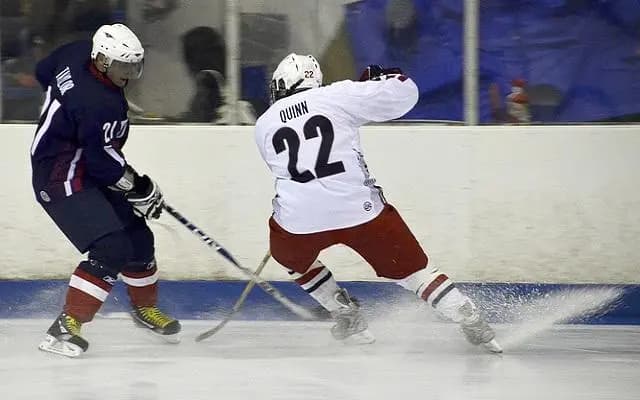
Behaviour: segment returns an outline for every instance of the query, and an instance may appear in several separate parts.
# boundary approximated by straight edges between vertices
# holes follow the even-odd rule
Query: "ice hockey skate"
[[[362,315],[359,310],[359,306],[351,300],[346,290],[341,289],[334,294],[334,299],[340,304],[340,308],[331,314],[336,323],[331,329],[331,333],[335,339],[341,341],[346,344],[369,344],[374,342],[375,338],[368,329],[368,324]]]
[[[460,307],[459,311],[463,315],[463,319],[461,322],[461,328],[467,340],[474,345],[480,345],[490,352],[495,353],[502,353],[502,348],[495,339],[495,333],[477,309],[471,303],[467,301]]]
[[[178,321],[170,317],[157,308],[157,306],[143,306],[139,307],[134,307],[131,312],[134,321],[138,326],[149,329],[148,330],[169,343],[179,343],[180,341],[179,333],[181,330],[181,325]]]
[[[78,357],[88,349],[89,344],[80,334],[82,324],[75,318],[65,313],[61,313],[48,330],[45,339],[39,344],[38,348],[43,351],[74,358]]]

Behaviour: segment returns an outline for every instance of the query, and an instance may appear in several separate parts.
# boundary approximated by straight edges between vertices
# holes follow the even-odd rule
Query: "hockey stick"
[[[221,255],[252,280],[256,282],[265,292],[269,294],[289,310],[301,318],[308,320],[314,319],[313,315],[306,309],[292,302],[272,285],[252,272],[251,270],[241,265],[235,259],[227,250],[197,227],[171,206],[166,203],[162,206],[167,212],[188,229],[195,234],[199,236],[201,240],[209,246],[213,248]]]
[[[212,328],[198,335],[195,339],[197,343],[212,336],[222,329],[238,312],[244,303],[250,292],[256,284],[255,280],[251,280],[247,285],[234,305],[232,309],[225,318]],[[254,275],[259,276],[266,265],[271,256],[270,252],[268,251],[256,270]]]

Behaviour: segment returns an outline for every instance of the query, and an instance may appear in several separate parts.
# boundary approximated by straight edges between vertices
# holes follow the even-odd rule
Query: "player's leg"
[[[295,272],[290,268],[289,273],[296,283],[327,310],[336,323],[331,330],[334,338],[358,344],[372,343],[375,339],[368,329],[367,323],[359,308],[359,304],[353,301],[346,289],[339,287],[331,272],[321,261],[316,259],[304,273]]]
[[[472,300],[460,292],[452,280],[443,272],[428,264],[428,258],[415,238],[394,207],[387,204],[381,214],[373,220],[360,226],[352,228],[348,239],[345,243],[356,251],[371,264],[378,276],[391,279],[404,288],[411,291],[428,303],[438,314],[447,319],[459,323],[467,339],[474,344],[484,344],[490,351],[500,351],[499,347],[494,339],[495,333],[486,322]]]
[[[133,254],[129,261],[121,267],[119,271],[122,280],[127,286],[127,291],[132,308],[131,315],[138,326],[147,328],[169,342],[176,343],[180,340],[177,335],[181,329],[180,323],[159,309],[157,305],[158,301],[158,271],[155,258],[154,236],[147,224],[145,219],[135,215],[131,206],[121,193],[109,191],[104,193],[111,203],[115,211],[125,226],[124,230],[132,246]]]
[[[121,277],[126,285],[132,308],[132,317],[139,326],[147,328],[169,342],[175,343],[179,342],[178,334],[181,329],[180,322],[159,309],[157,305],[158,301],[158,271],[154,255],[154,239],[153,234],[144,220],[140,218],[137,222],[127,227],[126,231],[133,245],[134,255],[131,261],[125,265],[121,272]]]
[[[81,253],[88,252],[88,259],[80,263],[70,278],[63,311],[47,331],[46,339],[40,344],[40,349],[68,356],[77,356],[88,349],[88,343],[81,335],[82,324],[91,321],[106,299],[117,279],[118,268],[129,260],[133,251],[121,223],[110,204],[98,189],[89,189],[51,203],[42,203],[44,209],[60,229]]]
[[[330,270],[317,259],[319,252],[335,243],[330,232],[325,232],[299,235],[288,232],[278,225],[274,220],[270,218],[270,249],[273,258],[288,269],[292,278],[304,290],[330,313],[336,324],[331,330],[333,336],[337,339],[349,343],[361,344],[372,343],[375,339],[368,329],[366,321],[360,312],[357,304],[353,302],[345,289],[339,287]]]

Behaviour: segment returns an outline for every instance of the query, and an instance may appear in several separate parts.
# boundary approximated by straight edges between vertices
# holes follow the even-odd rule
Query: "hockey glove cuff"
[[[371,64],[364,69],[360,76],[359,81],[377,80],[381,80],[383,76],[392,75],[404,75],[401,69],[397,67],[385,68],[379,65]]]
[[[126,165],[123,176],[113,185],[108,187],[112,190],[124,192],[126,198],[132,206],[136,215],[149,219],[157,219],[161,215],[163,204],[163,196],[161,191],[157,184],[146,175],[140,176],[130,165]]]
[[[143,175],[140,179],[139,183],[130,191],[125,194],[126,198],[132,206],[136,215],[149,219],[156,219],[160,217],[164,204],[162,192],[157,184],[146,175]]]
[[[124,172],[121,178],[114,184],[108,187],[110,189],[116,191],[128,192],[134,189],[136,185],[141,183],[140,180],[141,178],[135,170],[131,166],[127,164],[125,167]]]

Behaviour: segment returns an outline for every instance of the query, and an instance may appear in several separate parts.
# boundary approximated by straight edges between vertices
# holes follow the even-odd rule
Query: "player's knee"
[[[422,270],[429,269],[428,264],[428,258],[424,252],[417,246],[414,251],[408,251],[404,253],[396,253],[392,258],[387,255],[381,258],[371,260],[370,264],[379,277],[396,280],[402,280]]]
[[[311,267],[314,263],[315,257],[298,257],[290,255],[283,255],[276,253],[272,252],[272,256],[274,260],[275,260],[289,270],[289,274],[297,276],[301,274],[305,274]]]
[[[152,232],[146,224],[142,224],[134,230],[130,231],[128,235],[131,242],[133,253],[132,257],[130,261],[136,263],[148,264],[154,261],[155,254],[154,237]]]
[[[89,253],[89,258],[112,270],[119,272],[124,266],[132,260],[134,255],[133,246],[129,237],[124,231],[117,231],[104,236],[93,243],[90,248]]]
[[[314,260],[309,266],[305,267],[300,265],[294,269],[287,268],[288,273],[290,278],[298,282],[299,279],[305,276],[311,276],[311,278],[316,275],[316,273],[322,269],[326,269],[325,265],[319,260]]]
[[[157,268],[155,257],[150,259],[142,260],[137,260],[131,261],[124,266],[120,272],[125,273],[141,273],[146,272],[153,273]]]

